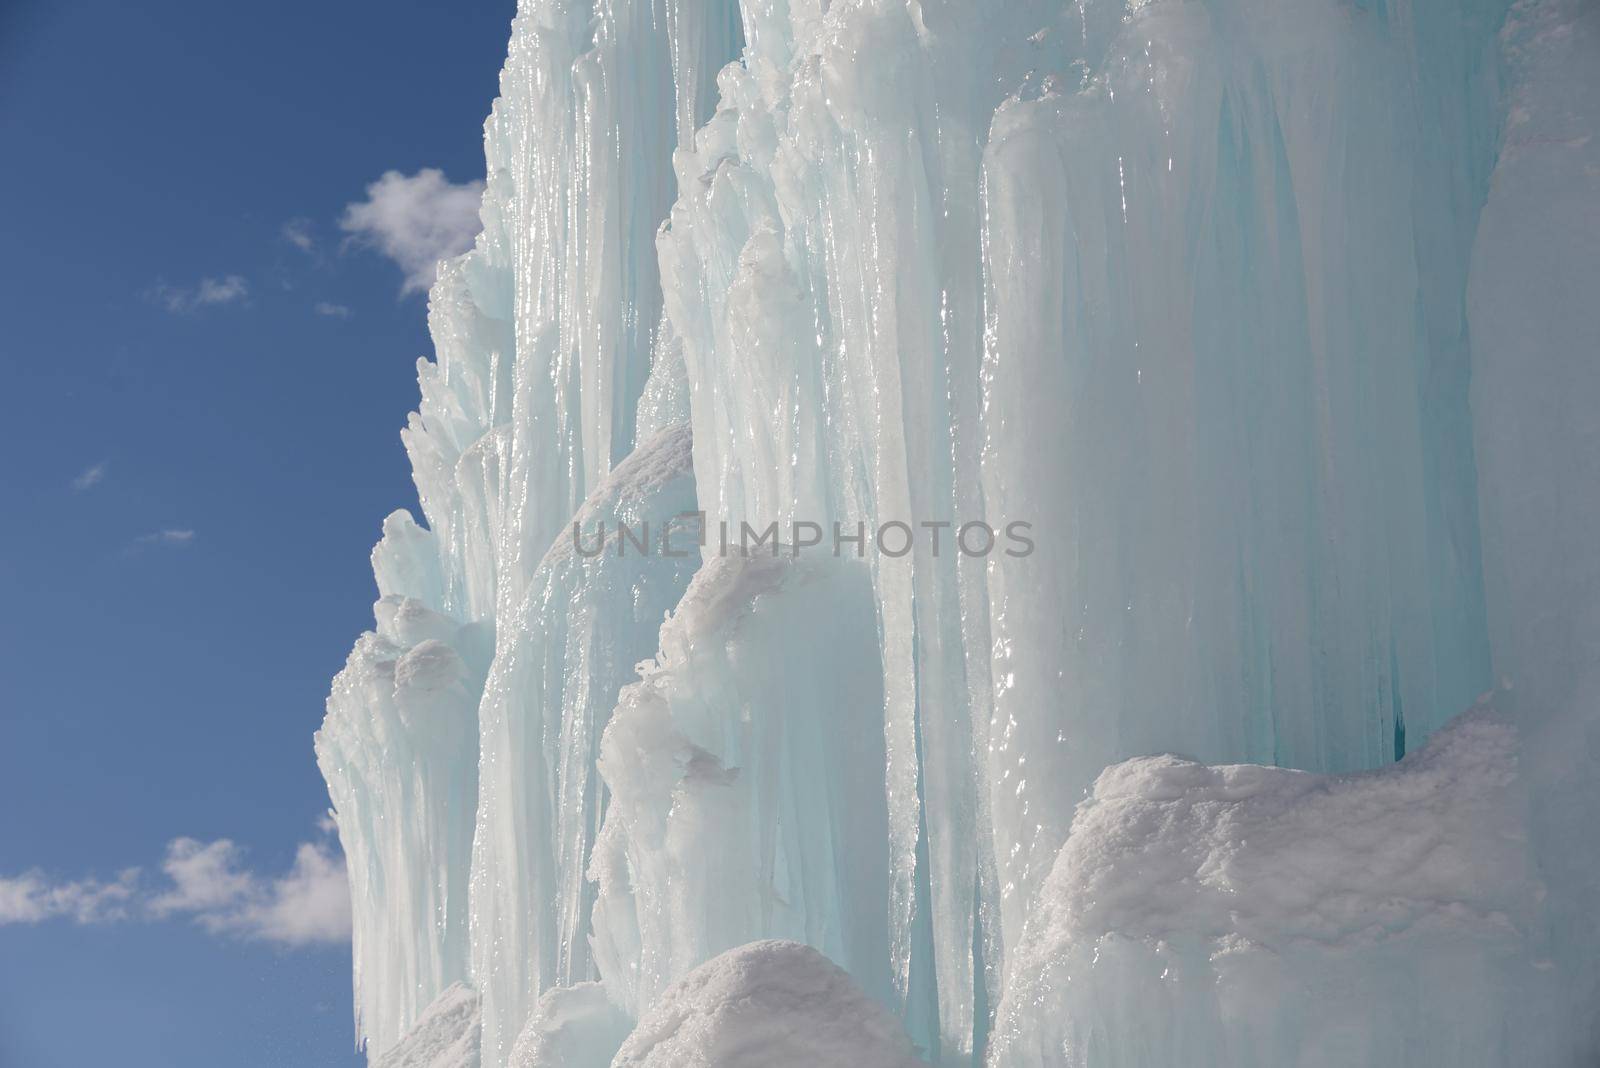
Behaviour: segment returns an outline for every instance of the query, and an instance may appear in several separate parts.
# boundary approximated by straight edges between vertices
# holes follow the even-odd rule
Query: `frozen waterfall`
[[[1600,11],[1577,0],[521,0],[486,137],[484,230],[472,252],[442,266],[429,300],[436,359],[419,363],[420,405],[403,434],[427,527],[396,512],[375,551],[376,620],[335,682],[317,747],[351,871],[358,1034],[374,1061],[452,1068],[690,1063],[730,1068],[764,1041],[782,1065],[840,1051],[793,1037],[834,1013],[863,1035],[862,1057],[1015,1066],[1583,1064],[1600,1055],[1600,701],[1599,433]]]

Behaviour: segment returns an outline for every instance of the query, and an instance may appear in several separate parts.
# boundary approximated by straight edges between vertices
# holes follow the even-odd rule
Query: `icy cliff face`
[[[696,967],[744,944],[782,938],[821,950],[936,1063],[1079,1064],[1255,1063],[1513,1063],[1525,1035],[1552,1064],[1593,1054],[1599,867],[1578,843],[1600,815],[1594,689],[1600,627],[1594,542],[1593,317],[1597,89],[1593,5],[1546,0],[1344,0],[1034,0],[990,6],[963,0],[523,0],[486,138],[485,229],[472,253],[442,267],[429,307],[437,361],[418,365],[423,400],[404,434],[428,528],[394,515],[374,556],[378,620],[336,682],[317,747],[352,870],[359,1031],[375,1056],[399,1044],[455,982],[477,992],[483,1064],[598,1064],[649,1045]],[[1023,523],[1032,552],[971,551],[960,530]],[[1500,676],[1510,720],[1474,716],[1423,745]],[[717,531],[779,530],[754,556],[722,548]],[[702,544],[669,556],[659,542],[671,521]]]

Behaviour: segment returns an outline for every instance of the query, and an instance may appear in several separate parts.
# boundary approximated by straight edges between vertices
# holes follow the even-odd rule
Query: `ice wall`
[[[968,1065],[982,1056],[1000,1011],[994,1058],[1073,1048],[1137,1064],[1155,1004],[1217,1059],[1248,993],[1295,1021],[1329,995],[1306,975],[1374,983],[1368,1046],[1279,1029],[1255,1046],[1263,1063],[1334,1050],[1343,1063],[1378,1063],[1386,1035],[1416,1064],[1492,1046],[1415,1019],[1470,1012],[1492,1029],[1494,984],[1537,961],[1572,979],[1545,1031],[1580,1052],[1593,991],[1597,871],[1572,844],[1600,814],[1587,703],[1596,592],[1589,581],[1591,363],[1577,357],[1595,331],[1579,293],[1592,279],[1593,5],[1527,0],[1498,39],[1506,0],[1071,0],[760,0],[522,0],[486,141],[485,230],[473,252],[442,267],[429,307],[437,361],[418,364],[422,401],[404,435],[428,528],[392,517],[375,557],[380,621],[339,678],[319,745],[357,895],[358,1024],[374,1053],[392,1046],[453,981],[478,991],[484,1065],[607,1057],[693,968],[747,941],[784,937],[819,948],[901,1021],[930,1061]],[[1251,826],[1296,827],[1306,775],[1224,769],[1244,761],[1343,776],[1413,754],[1498,675],[1514,680],[1528,794],[1487,802],[1472,761],[1448,783],[1498,827],[1527,828],[1549,904],[1507,891],[1511,934],[1466,925],[1331,959],[1278,946],[1215,958],[1209,905],[1169,915],[1183,974],[1235,981],[1228,1005],[1165,987],[1137,915],[1090,928],[1052,922],[1087,841],[1068,831],[1107,764],[1176,750],[1217,782],[1183,821],[1252,779]],[[650,523],[698,509],[707,525],[864,527],[864,551],[668,557],[573,551],[570,525]],[[1317,779],[1314,791],[1359,793],[1376,824],[1445,836],[1496,879],[1524,864],[1417,798],[1422,757],[1383,777]],[[1031,554],[963,552],[956,527],[1030,523]],[[1427,872],[1396,861],[1352,899],[1377,909]],[[1351,843],[1329,829],[1322,841],[1353,864],[1382,854],[1382,832]],[[1088,945],[1118,947],[1062,1002],[1054,979],[1079,972]],[[1128,856],[1173,845],[1137,821],[1117,833]],[[897,520],[916,533],[904,556],[873,546],[873,530]],[[1476,1002],[1440,999],[1455,971],[1485,979]],[[1269,850],[1235,892],[1272,896]]]

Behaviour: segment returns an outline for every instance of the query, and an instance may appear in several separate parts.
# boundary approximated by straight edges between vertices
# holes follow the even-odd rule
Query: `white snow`
[[[596,981],[549,989],[540,998],[513,1048],[509,1063],[510,1068],[606,1068],[632,1029],[632,1020],[610,1000],[603,985]]]
[[[448,987],[425,1009],[407,1034],[389,1050],[370,1059],[370,1068],[479,1068],[481,1013],[480,998],[471,988],[460,982]]]
[[[1532,1063],[1557,1063],[1535,1056],[1539,997],[1553,992],[1533,922],[1542,894],[1528,846],[1513,722],[1485,706],[1459,718],[1418,753],[1379,771],[1337,777],[1254,765],[1210,766],[1171,756],[1137,758],[1105,769],[1079,809],[1010,965],[1010,982],[999,1013],[991,1066],[1092,1065],[1112,1046],[1121,1065],[1238,1065],[1383,1063],[1386,1049],[1412,1050],[1407,1063],[1498,1064],[1515,1038]],[[1448,1060],[1422,1059],[1428,1051],[1451,1051]]]
[[[897,1020],[881,1005],[868,998],[846,973],[813,948],[792,942],[769,940],[741,946],[700,965],[666,991],[627,1039],[612,1062],[612,1068],[913,1068],[920,1063]]]

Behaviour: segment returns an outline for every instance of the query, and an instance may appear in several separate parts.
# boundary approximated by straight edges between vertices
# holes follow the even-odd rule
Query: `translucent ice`
[[[374,1053],[384,1051],[415,1023],[423,1009],[450,985],[468,978],[466,865],[470,865],[472,821],[478,794],[477,708],[492,646],[484,626],[459,623],[422,598],[439,596],[433,538],[402,513],[390,517],[373,557],[382,598],[375,607],[376,630],[362,636],[333,685],[325,721],[315,740],[318,763],[328,783],[349,870],[354,906],[353,946],[357,1028]]]
[[[536,570],[520,605],[501,616],[500,639],[480,707],[481,782],[472,858],[473,975],[484,995],[484,1026],[489,1048],[508,1051],[542,990],[596,978],[589,951],[590,913],[596,890],[584,877],[598,827],[603,788],[596,771],[601,735],[621,687],[634,676],[635,665],[654,651],[660,621],[679,600],[699,562],[694,525],[671,531],[669,522],[696,507],[687,427],[665,429],[616,467],[573,518],[577,530],[559,538]],[[647,554],[624,538],[620,524],[649,537]],[[661,552],[663,532],[671,538],[674,557]]]

